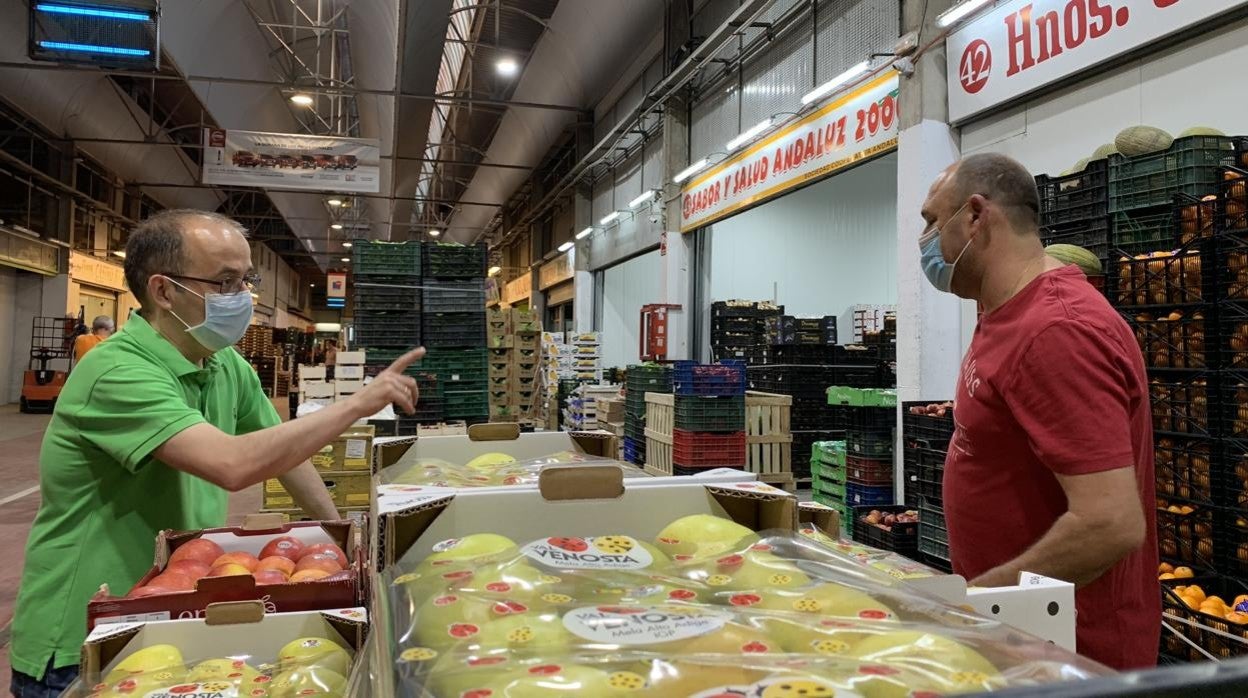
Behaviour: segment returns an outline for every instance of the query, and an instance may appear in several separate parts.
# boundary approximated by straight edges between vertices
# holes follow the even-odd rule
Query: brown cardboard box
[[[505,333],[497,334],[491,333],[488,337],[488,347],[493,350],[502,349],[511,349],[514,344],[515,336],[509,333]]]
[[[495,391],[497,390],[490,390],[488,397],[488,401],[491,406],[505,406],[511,403],[511,394],[509,390]]]
[[[130,599],[109,596],[129,590],[110,590],[96,595],[87,605],[88,630],[102,623],[136,620],[163,620],[185,618],[202,618],[205,609],[211,604],[226,601],[263,600],[269,609],[284,612],[356,606],[365,601],[360,574],[365,565],[363,549],[356,546],[356,527],[350,522],[315,522],[283,524],[280,517],[268,513],[248,516],[241,527],[227,527],[188,532],[161,531],[156,540],[156,553],[153,566],[134,586],[142,586],[163,571],[174,549],[190,540],[203,537],[215,542],[228,552],[242,551],[257,555],[268,541],[277,536],[293,536],[306,543],[335,543],[345,552],[350,563],[347,577],[340,579],[256,586],[252,576],[207,577],[199,580],[194,592],[181,592]]]
[[[510,359],[513,364],[533,364],[537,363],[542,359],[539,352],[536,348],[531,348],[514,347]]]
[[[372,441],[375,435],[375,429],[371,424],[352,427],[311,457],[311,461],[316,468],[322,471],[369,470],[370,464]]]
[[[500,361],[490,360],[488,367],[488,377],[509,377],[512,373],[512,367],[510,361]]]
[[[488,324],[491,328],[500,327],[499,334],[511,332],[513,314],[510,309],[492,308],[488,308],[486,312],[486,319]]]
[[[515,374],[510,377],[510,389],[516,392],[531,392],[535,391],[539,381],[538,376],[532,372],[525,374]]]
[[[353,661],[347,673],[348,695],[363,695],[357,692],[367,681],[365,642],[368,626],[368,611],[358,604],[304,612],[272,612],[265,601],[251,601],[214,603],[196,620],[145,621],[141,619],[134,622],[99,625],[87,636],[81,652],[79,684],[82,692],[64,695],[85,695],[123,659],[141,649],[160,644],[171,644],[177,647],[187,661],[187,666],[204,659],[227,656],[247,656],[257,666],[263,663],[277,663],[279,650],[291,641],[305,637],[325,637],[353,654]],[[197,691],[192,694],[175,692],[166,695],[223,696],[225,693]],[[252,695],[241,690],[238,695]]]
[[[371,472],[359,472],[324,473],[323,478],[336,506],[340,508],[351,507],[369,507],[371,491]]]
[[[527,335],[515,335],[513,348],[518,351],[531,351],[536,355],[540,348],[540,339],[538,335],[533,334]]]
[[[499,376],[490,376],[488,380],[488,389],[491,391],[507,391],[511,389],[513,385],[513,378],[507,375],[503,375]]]

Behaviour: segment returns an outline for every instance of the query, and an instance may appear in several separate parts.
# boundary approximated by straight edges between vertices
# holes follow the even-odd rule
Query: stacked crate
[[[807,318],[784,315],[780,317],[778,336],[771,343],[775,345],[837,345],[837,318],[834,314],[815,318]]]
[[[842,529],[847,536],[852,534],[853,520],[852,508],[846,503],[846,475],[845,471],[847,457],[846,442],[842,440],[816,441],[812,446],[809,464],[812,478],[812,498],[817,502],[835,509],[840,515]]]
[[[646,465],[646,393],[672,393],[672,373],[669,367],[657,364],[629,365],[625,378],[625,423],[623,444],[625,460],[640,466]]]
[[[513,309],[490,309],[487,314],[489,353],[489,389],[490,421],[511,422],[536,419],[538,394],[540,387],[538,374],[540,370],[540,327],[532,311]]]
[[[618,390],[615,386],[584,383],[575,388],[568,402],[568,409],[565,418],[565,424],[569,430],[594,430],[598,428],[600,405],[618,394]]]
[[[573,366],[575,380],[596,384],[602,383],[603,375],[601,363],[601,332],[568,332],[568,341],[573,347],[572,355],[574,361]]]
[[[646,462],[648,470],[667,475],[693,475],[715,467],[745,468],[747,459],[746,417],[745,407],[746,375],[744,362],[730,361],[706,365],[691,361],[676,361],[672,373],[673,395],[654,393],[646,394]]]
[[[711,347],[713,360],[739,360],[751,364],[759,364],[767,362],[771,356],[770,347],[780,335],[780,319],[784,308],[768,302],[732,300],[714,302],[711,306]]]
[[[828,403],[847,407],[848,421],[846,433],[845,494],[844,503],[850,507],[892,505],[894,500],[893,453],[893,430],[896,424],[896,394],[894,390],[871,388],[857,388],[845,386],[830,386],[827,391]]]
[[[561,417],[561,407],[559,403],[559,391],[561,381],[574,378],[575,370],[575,348],[566,342],[566,335],[561,332],[542,332],[540,336],[540,374],[542,402],[542,417],[547,429],[555,430],[559,428]]]
[[[1040,221],[1043,245],[1070,244],[1085,248],[1099,258],[1104,266],[1109,260],[1108,182],[1109,162],[1106,158],[1090,161],[1082,171],[1060,176],[1039,175],[1035,178],[1040,201]]]
[[[903,403],[902,416],[903,470],[905,477],[905,502],[908,507],[918,509],[920,513],[919,530],[919,552],[924,562],[937,569],[951,571],[946,522],[944,517],[942,481],[945,458],[955,429],[952,409],[947,407],[944,416],[924,412],[911,413],[911,408],[925,410],[930,403],[924,402]]]
[[[428,352],[421,366],[435,371],[440,379],[444,414],[447,419],[477,423],[489,420],[489,370],[482,365],[488,362],[484,281],[486,274],[486,248],[483,244],[465,246],[451,243],[428,242],[421,245],[424,285],[422,328],[424,344]]]
[[[421,344],[421,246],[417,242],[394,243],[356,239],[352,244],[353,264],[352,311],[353,347],[364,350],[365,361],[361,377],[376,375],[405,353]],[[404,372],[416,379],[420,394],[416,415],[408,415],[396,411],[395,432],[414,433],[418,423],[442,420],[439,391],[435,378],[413,365]]]
[[[849,311],[850,319],[851,339],[852,343],[861,344],[866,333],[883,330],[887,317],[891,314],[895,319],[896,309],[895,305],[881,305],[862,304],[851,307]]]

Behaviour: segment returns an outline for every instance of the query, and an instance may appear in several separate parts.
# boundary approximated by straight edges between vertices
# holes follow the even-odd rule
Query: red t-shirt
[[[1118,670],[1156,664],[1161,618],[1154,492],[1154,451],[1148,385],[1142,355],[1130,328],[1074,265],[1041,274],[1007,303],[982,318],[961,367],[955,402],[956,431],[947,455],[944,476],[944,503],[953,568],[969,580],[1013,559],[1037,542],[1067,509],[1066,498],[1054,474],[1081,475],[1134,465],[1139,495],[1147,520],[1146,543],[1096,580],[1076,592],[1078,652]]]

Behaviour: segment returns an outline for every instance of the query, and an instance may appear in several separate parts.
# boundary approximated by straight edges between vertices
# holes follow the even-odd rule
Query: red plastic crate
[[[894,466],[891,458],[880,459],[876,458],[866,458],[847,454],[846,461],[846,476],[849,481],[867,485],[873,485],[892,484],[894,476]]]
[[[746,462],[746,435],[744,431],[732,433],[714,433],[692,432],[679,429],[674,429],[673,436],[672,464],[688,467],[744,466]]]

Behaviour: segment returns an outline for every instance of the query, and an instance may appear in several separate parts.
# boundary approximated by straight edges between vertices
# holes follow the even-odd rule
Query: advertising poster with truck
[[[207,128],[204,132],[204,150],[202,182],[206,184],[256,186],[269,188],[368,193],[380,192],[380,157],[378,140],[325,136],[271,133]]]

